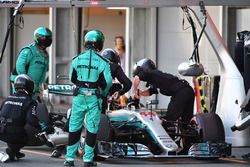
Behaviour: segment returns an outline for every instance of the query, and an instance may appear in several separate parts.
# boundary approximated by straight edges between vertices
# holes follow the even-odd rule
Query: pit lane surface
[[[175,167],[179,166],[184,167],[238,167],[250,167],[250,160],[245,160],[241,158],[241,155],[250,152],[250,147],[247,148],[241,148],[233,149],[233,153],[234,157],[226,158],[221,158],[217,160],[198,160],[191,158],[183,158],[177,157],[165,158],[155,159],[151,158],[145,159],[108,159],[104,161],[98,163],[98,167],[123,167],[127,166],[134,167],[150,167],[154,166],[161,167],[166,167],[166,165],[169,167]],[[63,155],[61,158],[56,159],[50,157],[51,149],[45,146],[39,147],[26,147],[21,151],[26,154],[25,158],[15,162],[4,163],[0,163],[0,167],[63,167],[64,157]],[[82,167],[83,163],[81,159],[77,158],[75,162],[75,167]],[[0,142],[0,151],[4,151],[6,147],[5,143]]]

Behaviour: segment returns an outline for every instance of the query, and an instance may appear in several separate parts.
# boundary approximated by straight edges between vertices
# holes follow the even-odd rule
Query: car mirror
[[[155,105],[159,104],[159,100],[149,100],[151,101],[147,101],[146,104],[149,105]]]

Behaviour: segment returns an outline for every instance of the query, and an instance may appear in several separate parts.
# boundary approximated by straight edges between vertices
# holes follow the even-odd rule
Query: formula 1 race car
[[[129,97],[125,106],[114,100],[110,99],[108,109],[105,114],[102,114],[99,129],[97,136],[96,157],[99,161],[111,157],[158,157],[179,156],[179,155],[198,158],[207,158],[212,159],[231,155],[231,145],[225,142],[225,136],[223,124],[219,116],[214,113],[203,113],[195,115],[193,119],[190,123],[184,123],[180,120],[174,121],[168,121],[161,118],[161,116],[167,110],[159,109],[153,106],[158,104],[158,100],[152,100],[147,102],[146,107]],[[62,95],[72,95],[73,85],[49,85],[49,93],[52,93]],[[61,132],[57,131],[56,134],[49,135],[47,138],[53,145],[66,145],[67,132]],[[81,154],[83,154],[85,140],[84,129],[78,151]]]
[[[196,115],[190,124],[183,123],[179,120],[174,122],[162,120],[160,116],[163,111],[158,109],[153,109],[152,105],[158,104],[156,99],[148,102],[145,108],[141,107],[139,108],[140,105],[130,102],[125,108],[124,106],[117,110],[117,105],[111,104],[115,102],[111,101],[109,105],[116,106],[115,110],[109,109],[105,115],[102,115],[99,130],[97,137],[98,142],[96,148],[97,159],[111,157],[163,157],[185,155],[188,157],[203,158],[215,159],[223,156],[227,156],[231,155],[231,145],[225,142],[225,137],[224,128],[221,120],[217,114],[213,113],[204,113]],[[81,144],[84,144],[84,135],[82,138]]]

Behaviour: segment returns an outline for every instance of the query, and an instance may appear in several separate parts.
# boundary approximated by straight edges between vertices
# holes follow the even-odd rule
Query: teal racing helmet
[[[37,45],[44,49],[50,46],[52,42],[52,34],[51,30],[47,29],[49,28],[44,27],[41,27],[37,28],[34,32],[34,40]]]
[[[99,53],[103,48],[104,40],[105,40],[104,36],[102,32],[98,30],[92,30],[88,32],[87,33],[84,38],[84,46],[86,49],[90,49],[97,50]]]

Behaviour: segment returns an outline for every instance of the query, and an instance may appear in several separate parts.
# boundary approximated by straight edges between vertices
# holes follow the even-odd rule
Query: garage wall
[[[114,48],[114,37],[122,35],[125,39],[125,20],[126,14],[125,10],[112,9],[100,8],[85,8],[84,10],[83,25],[83,29],[85,30],[98,29],[102,31],[105,37],[104,49],[105,47]]]
[[[249,23],[250,17],[250,9],[238,9],[236,12],[236,20],[237,20],[236,24],[236,28],[237,32],[246,30],[250,31],[250,21]]]
[[[17,55],[22,47],[32,42],[33,40],[33,34],[35,30],[36,29],[41,26],[44,26],[49,27],[49,15],[47,14],[23,14],[24,21],[24,25],[23,29],[16,28],[16,45],[15,50],[16,54],[14,55]]]

